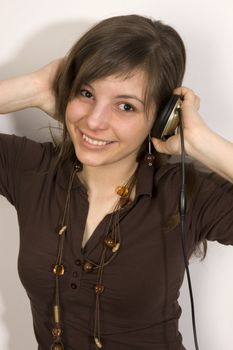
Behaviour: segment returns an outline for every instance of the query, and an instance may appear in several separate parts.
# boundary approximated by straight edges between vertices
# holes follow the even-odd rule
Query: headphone
[[[199,350],[198,342],[197,337],[195,317],[194,304],[191,281],[189,269],[189,264],[186,252],[185,241],[186,236],[185,227],[186,199],[185,184],[185,157],[184,138],[183,133],[182,110],[182,100],[181,96],[177,95],[172,95],[159,113],[151,130],[151,136],[165,140],[174,134],[178,126],[179,126],[181,145],[181,179],[182,177],[179,204],[180,221],[181,229],[181,238],[184,261],[187,276],[189,291],[191,308],[193,332],[195,347],[196,350]]]
[[[174,134],[174,132],[177,127],[179,123],[179,111],[181,108],[182,101],[180,96],[178,95],[172,95],[169,99],[168,101],[159,113],[153,126],[151,132],[151,136],[153,136],[157,138],[165,139]]]

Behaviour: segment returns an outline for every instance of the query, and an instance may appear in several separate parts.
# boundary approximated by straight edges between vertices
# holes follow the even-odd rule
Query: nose
[[[104,104],[96,103],[88,112],[86,121],[88,126],[91,130],[104,129],[106,129],[107,128],[109,124],[110,114],[110,110],[108,106]]]

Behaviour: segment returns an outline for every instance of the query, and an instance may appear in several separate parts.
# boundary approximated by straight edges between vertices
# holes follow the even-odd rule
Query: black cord
[[[185,223],[186,205],[187,201],[185,189],[185,152],[184,141],[183,128],[182,113],[182,109],[178,107],[177,113],[178,111],[179,121],[180,134],[181,146],[181,177],[182,175],[181,187],[179,207],[181,227],[181,233],[182,247],[185,266],[187,277],[189,290],[191,307],[192,319],[193,332],[195,347],[196,350],[199,350],[198,342],[197,337],[194,306],[193,294],[192,290],[191,279],[188,264],[189,266],[189,264],[186,252],[186,240]]]

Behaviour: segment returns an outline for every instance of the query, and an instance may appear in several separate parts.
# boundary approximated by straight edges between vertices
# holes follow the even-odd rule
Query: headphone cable
[[[190,299],[191,307],[192,321],[194,341],[196,350],[199,350],[198,342],[197,337],[195,317],[194,302],[192,288],[191,279],[188,265],[189,264],[186,252],[186,244],[185,221],[186,207],[187,201],[185,187],[185,156],[184,137],[183,130],[182,111],[181,107],[177,109],[179,120],[180,137],[181,143],[181,175],[182,179],[181,184],[181,190],[180,195],[179,208],[181,227],[181,235],[183,255],[184,259],[185,267],[188,283]]]

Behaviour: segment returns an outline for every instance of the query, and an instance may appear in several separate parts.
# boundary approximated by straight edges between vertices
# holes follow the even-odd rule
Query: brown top
[[[122,247],[115,259],[105,268],[104,279],[105,290],[101,296],[101,331],[104,350],[183,350],[181,335],[178,331],[178,322],[181,312],[177,300],[184,275],[184,267],[179,226],[168,232],[164,228],[167,220],[175,210],[178,200],[180,185],[180,165],[169,164],[157,170],[148,167],[142,162],[139,169],[136,187],[136,196],[134,201],[122,210],[120,225],[122,238]],[[31,302],[35,333],[40,350],[49,350],[52,342],[52,304],[54,293],[54,276],[51,269],[56,260],[59,225],[63,211],[72,164],[67,162],[55,173],[54,168],[55,153],[51,143],[42,144],[14,136],[0,135],[0,191],[17,209],[20,232],[19,275]],[[83,249],[81,247],[83,234],[88,211],[88,200],[85,188],[76,177],[71,192],[71,203],[69,215],[69,223],[64,250],[64,263],[66,271],[61,278],[61,296],[64,350],[95,350],[92,336],[94,301],[94,287],[96,280],[96,272],[85,273],[81,267],[86,258],[99,262],[105,230],[109,215],[102,220]],[[188,212],[186,224],[188,228],[187,244],[190,255],[196,243],[202,239],[217,240],[224,244],[233,244],[233,212],[232,185],[214,174],[200,173],[197,179],[197,188],[191,208]]]

